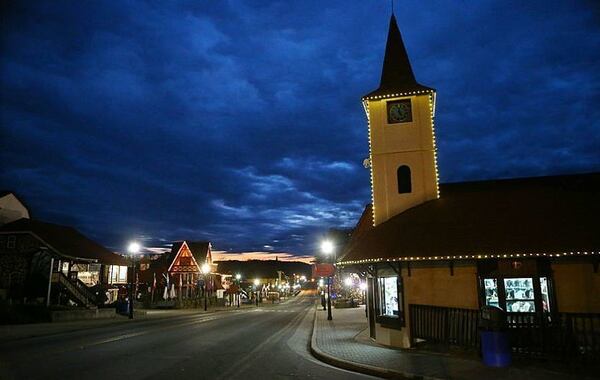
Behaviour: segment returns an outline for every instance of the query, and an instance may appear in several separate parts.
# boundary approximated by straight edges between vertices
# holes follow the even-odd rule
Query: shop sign
[[[314,264],[312,268],[312,278],[326,277],[330,277],[334,275],[335,271],[335,265],[333,264],[326,263],[324,264]]]

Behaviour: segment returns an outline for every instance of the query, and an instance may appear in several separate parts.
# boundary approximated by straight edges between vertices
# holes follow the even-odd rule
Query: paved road
[[[195,379],[280,379],[284,378],[337,379],[373,379],[366,376],[338,369],[317,361],[308,353],[308,343],[312,328],[314,299],[308,295],[299,296],[279,305],[270,305],[254,309],[199,315],[188,315],[157,320],[130,322],[61,334],[0,343],[0,379],[111,379],[115,380],[154,379],[169,380],[178,378]]]

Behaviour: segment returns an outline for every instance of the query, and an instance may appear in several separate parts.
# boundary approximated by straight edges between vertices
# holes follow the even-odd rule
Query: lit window
[[[397,175],[398,193],[402,194],[405,193],[411,193],[412,191],[411,175],[411,171],[409,167],[405,165],[401,165],[397,170]]]
[[[542,304],[542,308],[544,312],[550,312],[551,310],[550,298],[549,296],[548,281],[546,277],[542,277],[538,280],[540,280],[541,300]]]
[[[491,306],[499,307],[498,291],[497,286],[497,280],[488,278],[484,280],[485,295],[486,301],[486,305]]]
[[[127,281],[127,273],[128,267],[126,266],[111,265],[109,268],[109,282],[110,284],[121,283],[126,283]]]
[[[379,290],[380,316],[399,317],[400,313],[402,301],[400,298],[400,294],[398,286],[398,277],[394,276],[395,277],[383,277],[378,279]]]
[[[509,312],[535,312],[535,300],[533,284],[533,278],[511,278],[509,279],[504,279],[504,283],[506,295],[506,310]]]

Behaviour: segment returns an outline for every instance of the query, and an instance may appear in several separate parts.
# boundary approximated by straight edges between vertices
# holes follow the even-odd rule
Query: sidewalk
[[[315,312],[314,328],[311,343],[311,351],[315,357],[329,364],[354,371],[387,378],[459,379],[484,379],[488,380],[503,379],[525,379],[529,380],[546,379],[582,379],[581,375],[553,372],[540,367],[522,366],[512,366],[508,368],[492,368],[484,366],[480,361],[454,357],[449,355],[388,348],[377,344],[365,337],[367,326],[364,307],[351,309],[333,309],[333,321],[326,320],[326,312],[318,308]]]

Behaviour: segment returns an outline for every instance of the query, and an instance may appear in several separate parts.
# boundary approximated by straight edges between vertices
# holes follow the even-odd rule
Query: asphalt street
[[[301,295],[280,304],[262,306],[258,308],[196,315],[186,315],[154,320],[127,322],[83,330],[0,343],[0,379],[112,379],[116,380],[151,379],[272,379],[295,378],[320,379],[373,379],[371,377],[335,368],[321,362],[311,356],[308,347],[313,322],[314,298],[308,295]]]

